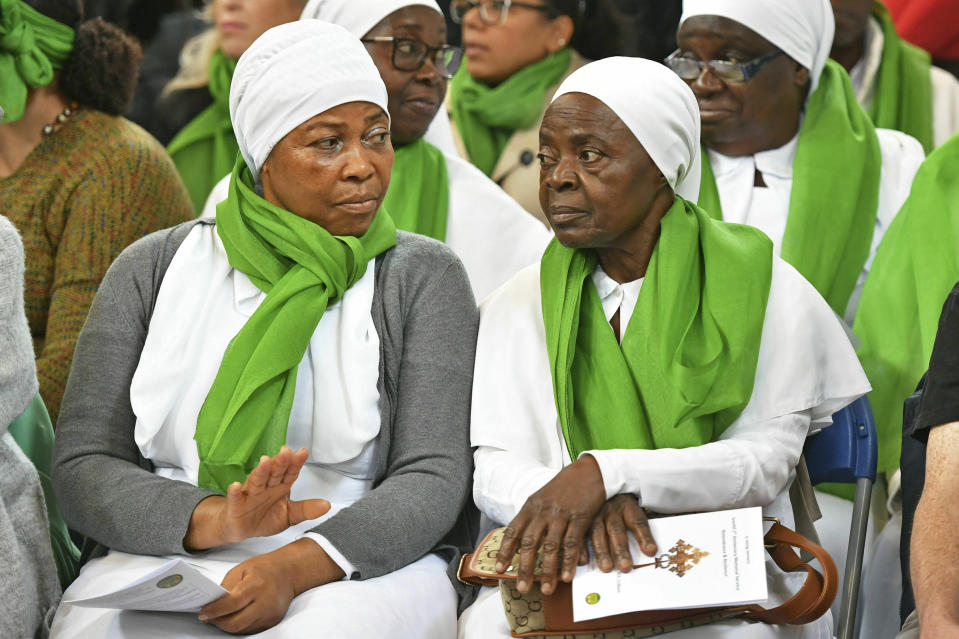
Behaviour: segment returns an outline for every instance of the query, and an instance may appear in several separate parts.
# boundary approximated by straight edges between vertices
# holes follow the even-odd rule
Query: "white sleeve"
[[[500,524],[507,524],[516,516],[529,497],[552,480],[559,471],[554,468],[550,468],[519,452],[504,450],[482,445],[474,453],[475,469],[474,473],[473,496],[478,509],[492,520]]]
[[[341,580],[349,580],[358,572],[354,565],[344,556],[335,547],[325,536],[316,533],[308,532],[303,534],[303,538],[307,538],[311,539],[321,547],[335,564],[341,568],[345,575]]]
[[[623,493],[631,493],[637,496],[643,506],[660,513],[676,513],[767,505],[785,488],[792,470],[798,462],[811,422],[809,410],[756,423],[744,424],[734,422],[716,442],[683,449],[633,450],[628,449],[589,451],[599,464],[608,498]]]

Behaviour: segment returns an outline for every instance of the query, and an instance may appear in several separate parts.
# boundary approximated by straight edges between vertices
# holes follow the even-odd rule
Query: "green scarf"
[[[47,86],[53,81],[54,70],[62,68],[73,49],[75,34],[73,29],[35,10],[21,0],[0,0],[0,107],[4,112],[2,122],[7,123],[19,121],[24,115],[28,89]]]
[[[167,148],[186,187],[196,213],[200,213],[211,191],[218,181],[231,172],[239,150],[231,122],[229,108],[229,95],[232,78],[237,62],[218,50],[211,58],[209,70],[209,89],[214,101],[178,133],[169,144]]]
[[[869,253],[876,220],[881,164],[881,153],[875,128],[857,101],[847,74],[836,62],[829,60],[821,76],[818,87],[809,97],[799,134],[797,151],[793,166],[793,181],[788,214],[780,256],[792,265],[820,292],[836,313],[842,316]],[[703,170],[699,205],[715,216],[721,217],[721,207],[717,188],[708,157],[703,151]]]
[[[422,139],[396,149],[391,181],[384,205],[390,212],[398,229],[425,235],[445,242],[448,218],[449,186],[446,159],[442,152]]]
[[[382,207],[366,233],[360,238],[329,235],[321,226],[271,204],[254,193],[252,177],[241,157],[237,159],[232,175],[228,198],[217,206],[217,232],[223,242],[231,266],[245,274],[267,296],[229,344],[217,374],[199,414],[195,434],[200,461],[198,484],[203,487],[223,492],[234,481],[243,481],[263,455],[275,455],[286,440],[287,428],[295,390],[297,370],[324,311],[363,276],[371,259],[395,245],[397,232],[389,215]]]
[[[700,208],[678,197],[661,222],[661,234],[650,261],[634,314],[625,330],[621,348],[607,322],[598,294],[589,278],[598,261],[594,251],[566,249],[553,239],[541,260],[541,286],[544,323],[556,405],[564,437],[573,460],[585,450],[623,448],[646,449],[695,446],[715,440],[741,413],[752,393],[772,269],[772,244],[766,236],[752,227],[715,222]]]
[[[869,114],[876,127],[899,130],[916,138],[922,145],[927,154],[933,149],[932,87],[930,74],[931,58],[927,51],[906,42],[899,37],[886,7],[877,1],[871,14],[881,23],[884,39],[882,55],[874,97],[869,109]]]
[[[491,175],[507,143],[515,131],[529,128],[537,124],[544,112],[547,91],[560,81],[570,67],[571,53],[567,47],[558,52],[523,68],[495,87],[491,87],[470,76],[464,64],[450,83],[451,115],[468,153],[470,161],[487,175]]]
[[[928,366],[944,301],[959,278],[959,138],[955,136],[932,152],[920,168],[913,182],[910,196],[884,236],[864,287],[854,324],[854,331],[861,340],[859,355],[873,388],[870,398],[879,436],[879,472],[890,471],[898,466],[900,450],[903,402],[912,392]]]

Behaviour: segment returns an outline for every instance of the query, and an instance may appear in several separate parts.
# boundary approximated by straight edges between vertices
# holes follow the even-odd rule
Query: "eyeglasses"
[[[763,65],[783,54],[782,50],[777,49],[764,55],[743,63],[739,63],[726,60],[717,60],[703,61],[681,55],[681,50],[677,49],[665,59],[665,64],[682,79],[688,81],[693,81],[699,78],[707,67],[721,80],[730,83],[744,83],[756,75]]]
[[[438,73],[448,79],[453,77],[460,65],[463,53],[462,48],[449,45],[431,46],[417,39],[385,36],[362,39],[363,43],[392,43],[392,63],[395,68],[402,71],[417,71],[422,68],[428,58],[431,58]]]
[[[514,2],[510,0],[452,0],[450,7],[450,13],[454,22],[459,24],[470,10],[474,8],[479,8],[480,17],[483,23],[490,26],[502,25],[506,21],[510,7],[519,7],[551,13],[552,9],[548,6],[538,5],[522,2]]]

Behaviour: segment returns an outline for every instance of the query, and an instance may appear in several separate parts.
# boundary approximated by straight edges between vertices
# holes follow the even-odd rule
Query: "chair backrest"
[[[860,478],[867,478],[875,482],[878,453],[876,428],[868,398],[863,396],[834,414],[832,425],[809,437],[804,448],[804,454],[812,483],[817,484],[825,482],[846,483],[854,483]]]

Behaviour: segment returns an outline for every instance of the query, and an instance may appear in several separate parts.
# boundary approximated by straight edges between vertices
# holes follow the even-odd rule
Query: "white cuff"
[[[317,543],[326,553],[335,564],[341,568],[345,575],[342,580],[350,580],[358,571],[352,563],[336,549],[334,545],[324,536],[318,533],[306,532],[302,537],[311,539]]]
[[[594,450],[581,453],[580,458],[584,455],[591,455],[596,461],[601,473],[607,500],[611,499],[617,495],[627,493],[635,495],[642,506],[642,498],[638,481],[631,465],[624,465],[614,450]]]

